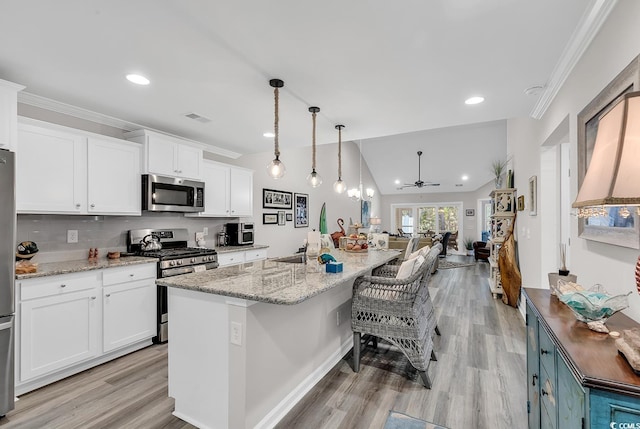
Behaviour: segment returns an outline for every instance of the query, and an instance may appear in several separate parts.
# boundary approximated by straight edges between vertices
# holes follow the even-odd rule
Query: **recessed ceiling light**
[[[473,96],[475,97],[471,97],[466,100],[465,99],[465,104],[469,105],[473,105],[481,103],[485,100],[484,97],[478,96]]]
[[[272,132],[267,132],[263,133],[263,135],[265,138],[271,138],[275,137],[275,134]]]
[[[125,77],[131,82],[140,85],[147,85],[150,83],[149,79],[141,75],[135,74],[129,74]]]
[[[464,175],[460,178],[464,181],[465,181],[469,179],[468,175]]]
[[[394,183],[397,185],[401,183],[402,182],[398,179],[396,179]]]

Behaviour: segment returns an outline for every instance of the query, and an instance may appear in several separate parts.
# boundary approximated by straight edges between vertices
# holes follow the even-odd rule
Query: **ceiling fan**
[[[396,189],[401,190],[408,187],[414,187],[421,188],[425,186],[440,186],[440,183],[429,182],[425,182],[421,180],[421,156],[423,152],[422,151],[418,151],[417,153],[418,157],[418,180],[416,181],[412,184],[406,184]]]

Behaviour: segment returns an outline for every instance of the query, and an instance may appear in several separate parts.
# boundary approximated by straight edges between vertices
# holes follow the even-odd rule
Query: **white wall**
[[[520,189],[526,189],[529,175],[540,175],[540,153],[541,147],[569,114],[569,140],[572,172],[577,172],[577,115],[640,51],[640,2],[629,0],[620,0],[608,19],[563,86],[540,122],[528,119],[509,120],[508,131],[509,147],[514,156],[513,162],[516,175],[515,185]],[[638,250],[585,240],[578,237],[578,223],[576,218],[571,216],[571,272],[578,275],[578,282],[586,286],[601,282],[611,293],[622,293],[633,292],[630,298],[630,307],[625,313],[640,322],[640,297],[635,291],[634,267],[639,254]],[[552,239],[540,227],[540,217],[525,216],[518,217],[518,229],[527,228],[529,238],[519,240],[520,260],[524,286],[539,287],[548,287],[547,279],[542,276],[547,271],[552,271],[558,267],[540,266],[541,254],[545,240]],[[577,194],[577,174],[571,174],[571,203]]]
[[[340,195],[333,192],[333,184],[337,178],[337,143],[317,146],[316,170],[323,178],[322,186],[313,189],[306,182],[306,176],[311,172],[311,146],[292,150],[281,144],[281,159],[286,167],[286,175],[277,181],[269,177],[266,172],[266,166],[273,158],[272,149],[268,152],[242,156],[236,160],[226,162],[249,168],[254,170],[254,218],[256,234],[256,243],[270,245],[269,256],[273,257],[293,254],[301,246],[309,231],[319,229],[319,218],[322,205],[326,203],[328,233],[338,231],[337,218],[344,218],[346,230],[350,218],[355,222],[361,222],[361,212],[360,203],[353,202],[344,194]],[[294,228],[294,222],[286,222],[285,226],[262,224],[262,213],[274,213],[278,210],[262,209],[262,192],[263,188],[299,193],[309,194],[309,228]],[[357,187],[359,183],[359,148],[354,142],[342,142],[342,178],[347,184],[348,188]],[[362,179],[364,188],[371,187],[377,192],[372,202],[371,214],[380,214],[380,199],[378,190],[371,176],[364,159],[362,165]],[[294,210],[287,210],[289,214]]]

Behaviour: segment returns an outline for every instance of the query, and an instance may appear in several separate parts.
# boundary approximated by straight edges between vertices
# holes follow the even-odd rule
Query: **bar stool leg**
[[[360,362],[361,342],[361,334],[358,332],[354,332],[353,341],[353,368],[354,372],[358,373],[359,371]]]

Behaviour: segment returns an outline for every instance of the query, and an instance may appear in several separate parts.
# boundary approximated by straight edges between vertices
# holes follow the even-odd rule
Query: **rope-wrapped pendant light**
[[[279,159],[280,154],[279,147],[279,88],[284,87],[284,82],[279,79],[271,79],[269,82],[270,86],[274,88],[274,152],[275,158],[267,166],[267,171],[270,177],[277,179],[282,178],[284,175],[286,170],[284,164]]]
[[[342,180],[341,175],[342,172],[341,167],[341,131],[346,126],[342,125],[336,125],[335,127],[338,131],[338,135],[339,139],[338,144],[338,179],[333,185],[334,191],[340,194],[344,193],[346,191],[347,187],[346,183]]]
[[[318,107],[309,107],[309,110],[312,114],[312,120],[313,124],[312,129],[312,171],[307,177],[307,181],[309,185],[315,188],[322,184],[322,179],[320,175],[316,172],[316,118],[317,114],[321,109]]]

